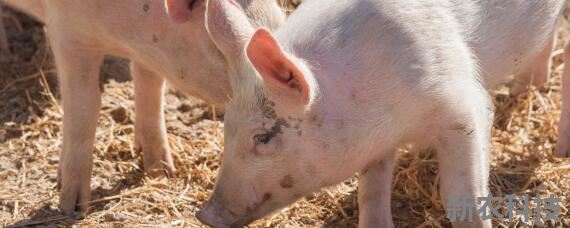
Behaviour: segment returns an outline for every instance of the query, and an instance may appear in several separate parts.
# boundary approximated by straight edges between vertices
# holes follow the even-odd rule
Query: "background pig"
[[[505,80],[513,71],[523,84],[533,77],[539,81],[547,75],[548,55],[552,48],[553,32],[565,1],[559,0],[546,2],[493,0],[489,1],[416,1],[370,0],[306,1],[274,35],[264,28],[256,31],[239,8],[225,0],[210,0],[207,9],[207,27],[215,43],[230,61],[233,97],[226,109],[225,126],[225,150],[215,189],[208,203],[197,216],[205,223],[218,227],[241,226],[270,213],[319,188],[335,184],[360,171],[359,195],[360,227],[393,227],[390,205],[390,190],[395,149],[403,143],[411,142],[436,148],[439,159],[440,192],[444,203],[454,194],[472,199],[488,195],[489,157],[489,135],[493,117],[493,109],[486,90]],[[491,222],[478,220],[477,215],[474,222],[453,223],[462,227],[491,227]]]
[[[135,105],[136,109],[135,138],[136,143],[143,152],[145,170],[152,176],[162,175],[165,171],[171,173],[175,171],[167,142],[163,111],[163,96],[166,80],[178,89],[188,94],[197,96],[216,105],[223,105],[228,99],[230,92],[226,69],[226,61],[212,42],[204,27],[204,12],[205,2],[201,0],[177,0],[157,1],[145,0],[125,1],[103,0],[78,1],[64,0],[52,1],[34,0],[6,0],[2,2],[33,15],[46,24],[59,72],[59,81],[63,98],[65,116],[63,122],[63,146],[61,154],[58,179],[61,186],[60,208],[68,215],[77,209],[85,211],[90,195],[90,178],[92,166],[92,148],[100,103],[100,93],[98,85],[99,68],[104,56],[110,54],[132,59],[132,70],[135,86]],[[248,15],[253,25],[274,28],[282,22],[284,15],[274,0],[241,0],[237,2]],[[172,19],[178,23],[189,22],[184,24],[175,24],[168,18],[164,9],[165,5]]]

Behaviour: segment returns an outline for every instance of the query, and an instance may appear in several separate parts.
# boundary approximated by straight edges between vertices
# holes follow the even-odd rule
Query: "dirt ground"
[[[75,221],[60,215],[57,208],[59,198],[56,186],[56,174],[62,137],[61,132],[62,115],[56,71],[42,25],[17,12],[5,10],[4,14],[12,55],[0,56],[0,225],[14,227],[45,225],[50,227],[67,225],[129,227],[140,226],[195,227],[201,225],[193,216],[212,191],[220,154],[223,149],[223,117],[216,115],[212,107],[202,101],[171,91],[167,94],[166,115],[169,141],[180,175],[168,180],[151,180],[143,172],[141,155],[133,149],[133,86],[128,75],[128,61],[109,57],[102,68],[101,83],[103,102],[96,139],[92,185],[92,205],[86,219]],[[551,227],[570,227],[570,159],[558,159],[551,156],[557,140],[557,125],[560,106],[561,54],[558,50],[555,54],[552,78],[545,86],[512,98],[504,88],[495,92],[496,118],[493,133],[493,148],[490,189],[494,195],[502,197],[508,194],[525,194],[547,196],[552,193],[561,198],[561,221],[544,225]],[[433,151],[402,148],[394,175],[392,209],[397,227],[450,227],[438,194],[438,175],[436,158]],[[323,225],[327,227],[355,227],[357,223],[356,177],[314,194],[267,218],[255,223],[250,227],[311,227]],[[513,221],[495,219],[493,225],[503,227],[522,227],[521,218],[517,217]],[[570,25],[565,21],[560,28],[559,40],[568,40]]]

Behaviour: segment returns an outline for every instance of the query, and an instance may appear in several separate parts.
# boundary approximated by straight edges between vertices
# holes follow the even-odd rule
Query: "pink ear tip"
[[[191,9],[192,5],[188,5],[193,3],[192,2],[188,2],[188,0],[166,0],[165,3],[167,11],[168,14],[172,21],[176,23],[184,23],[188,21],[190,19],[191,15]]]

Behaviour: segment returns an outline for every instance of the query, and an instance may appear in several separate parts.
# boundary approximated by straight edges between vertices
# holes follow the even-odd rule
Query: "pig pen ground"
[[[44,225],[57,226],[160,226],[193,227],[201,226],[194,215],[212,191],[223,145],[223,117],[216,114],[214,109],[204,102],[170,91],[166,98],[166,117],[169,141],[179,173],[175,178],[158,180],[149,179],[143,171],[141,154],[133,148],[134,115],[133,86],[128,75],[128,63],[124,60],[109,57],[102,68],[101,88],[104,92],[94,152],[91,206],[85,219],[75,221],[60,215],[57,208],[59,198],[56,186],[56,174],[62,137],[61,133],[62,113],[55,68],[42,26],[25,16],[5,9],[4,17],[8,31],[12,54],[0,57],[0,226],[16,227]],[[533,89],[517,97],[511,97],[505,88],[498,90],[494,98],[497,111],[493,134],[493,146],[490,189],[494,195],[503,197],[508,194],[528,194],[532,196],[554,194],[561,198],[561,222],[544,224],[548,227],[570,227],[570,159],[559,159],[551,156],[557,140],[557,124],[560,111],[562,60],[561,51],[555,51],[553,73],[549,82],[541,88]],[[392,207],[396,227],[450,227],[437,190],[438,173],[435,152],[428,150],[418,150],[410,147],[401,149],[394,175]],[[357,180],[353,178],[340,184],[306,197],[295,204],[251,225],[251,227],[304,227],[308,226],[353,227],[357,226]],[[507,220],[493,220],[494,226],[505,227],[520,227],[522,218],[518,216],[511,223]],[[570,39],[570,25],[565,20],[560,27],[559,40]],[[557,50],[562,49],[562,44],[557,44]]]

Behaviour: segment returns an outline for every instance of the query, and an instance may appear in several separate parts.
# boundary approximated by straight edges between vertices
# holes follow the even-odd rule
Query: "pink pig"
[[[407,142],[436,148],[439,159],[440,193],[445,206],[452,195],[462,196],[475,204],[477,197],[488,197],[490,134],[494,111],[487,90],[501,84],[512,72],[518,77],[513,90],[521,90],[534,78],[534,83],[542,83],[547,79],[556,26],[565,4],[566,0],[534,1],[509,0],[441,1],[388,0],[309,0],[304,2],[275,33],[249,25],[243,11],[226,0],[209,0],[206,15],[207,28],[217,46],[229,60],[233,97],[226,107],[224,157],[213,194],[198,216],[202,222],[217,227],[236,227],[244,225],[284,207],[307,194],[337,183],[359,172],[359,227],[393,227],[390,203],[392,175],[396,148]],[[455,227],[491,227],[491,222],[475,216],[473,221],[454,221]]]
[[[135,138],[136,144],[143,152],[145,170],[152,176],[158,176],[175,171],[167,140],[163,110],[163,97],[166,81],[176,88],[190,95],[194,95],[222,107],[231,95],[226,60],[214,44],[205,29],[204,22],[205,0],[131,0],[127,1],[107,0],[4,0],[7,4],[30,14],[46,24],[60,76],[59,81],[64,103],[63,134],[63,146],[58,174],[61,187],[60,209],[67,214],[72,214],[76,210],[85,211],[90,195],[90,186],[93,143],[100,105],[100,93],[98,85],[99,68],[105,54],[109,54],[129,58],[132,62],[131,68],[135,86]],[[236,3],[249,15],[248,20],[252,25],[275,28],[284,21],[284,13],[274,0],[241,0]],[[167,10],[171,18],[167,17]]]

